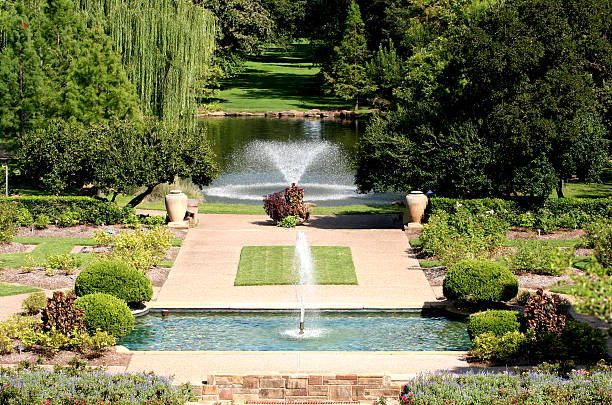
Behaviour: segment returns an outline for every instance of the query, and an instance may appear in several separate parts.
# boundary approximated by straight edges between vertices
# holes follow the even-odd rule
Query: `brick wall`
[[[232,401],[236,403],[244,403],[248,401],[254,404],[258,401],[267,402],[272,401],[277,402],[364,401],[374,401],[382,396],[392,399],[398,399],[402,384],[392,382],[389,376],[381,375],[362,375],[350,374],[346,375],[326,374],[307,375],[303,374],[289,375],[238,375],[216,374],[208,376],[206,385],[202,385],[202,399],[208,401]]]

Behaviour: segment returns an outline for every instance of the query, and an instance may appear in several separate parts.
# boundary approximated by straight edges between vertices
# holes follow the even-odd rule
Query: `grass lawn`
[[[443,266],[443,262],[439,260],[435,260],[421,259],[423,260],[419,260],[419,263],[422,268],[431,268],[436,267]]]
[[[294,110],[305,110],[317,108],[322,110],[351,109],[351,103],[332,97],[323,95],[320,87],[319,68],[314,66],[311,61],[308,44],[294,44],[287,49],[270,47],[259,56],[251,58],[246,64],[244,72],[222,84],[222,89],[216,98],[208,101],[219,103],[222,111],[249,112],[257,112]]]
[[[572,247],[582,241],[581,239],[563,240],[544,240],[522,239],[507,239],[503,244],[504,247],[517,247],[542,245],[550,247]]]
[[[0,297],[15,295],[33,292],[40,291],[40,289],[32,287],[24,286],[20,286],[3,283],[0,283]]]
[[[12,253],[0,254],[0,268],[19,268],[23,266],[26,255],[30,254],[37,262],[42,263],[46,261],[47,256],[70,252],[75,245],[95,245],[93,238],[61,238],[39,237],[18,237],[13,240],[24,244],[34,244],[38,246],[30,253]],[[78,254],[82,264],[85,265],[95,258],[93,254]]]
[[[612,168],[605,168],[602,173],[601,177],[602,183],[591,183],[573,182],[565,183],[563,191],[565,197],[572,198],[608,198],[612,197]],[[553,197],[556,197],[556,192],[553,192]]]
[[[243,246],[241,253],[240,262],[234,285],[239,286],[266,285],[284,285],[295,284],[299,282],[299,276],[293,273],[294,246]],[[350,247],[326,246],[312,246],[311,250],[313,257],[316,279],[316,284],[349,284],[358,285],[352,258]]]

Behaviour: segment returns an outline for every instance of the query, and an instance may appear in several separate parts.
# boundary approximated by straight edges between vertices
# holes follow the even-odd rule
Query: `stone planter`
[[[181,222],[184,220],[187,209],[187,205],[188,199],[186,195],[181,192],[181,190],[171,190],[170,194],[166,195],[165,200],[166,207],[168,215],[170,222]]]
[[[406,197],[406,211],[404,217],[404,223],[410,228],[422,228],[421,222],[425,212],[426,206],[427,208],[428,198],[423,192],[419,191],[413,191],[408,195]]]

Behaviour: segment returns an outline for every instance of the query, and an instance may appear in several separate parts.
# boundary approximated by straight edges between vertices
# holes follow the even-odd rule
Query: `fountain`
[[[298,295],[298,285],[299,287],[299,297],[297,297],[298,303],[300,306],[300,316],[298,336],[304,337],[305,305],[304,301],[307,294],[307,290],[310,289],[311,293],[309,298],[312,299],[312,290],[315,283],[314,274],[314,268],[311,251],[304,232],[299,232],[296,241],[294,259],[293,269],[299,277],[299,281],[296,285],[296,295]],[[308,336],[313,336],[313,334],[308,334]]]

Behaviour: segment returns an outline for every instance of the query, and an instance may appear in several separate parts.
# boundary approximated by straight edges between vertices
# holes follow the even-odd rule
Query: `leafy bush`
[[[503,310],[486,310],[488,311],[472,314],[469,319],[467,329],[469,335],[472,340],[476,337],[484,333],[491,333],[498,337],[503,335],[508,332],[519,331],[521,325],[520,322],[520,315],[517,311]]]
[[[50,255],[46,257],[46,265],[47,269],[51,269],[56,270],[65,271],[66,274],[71,274],[80,266],[81,262],[80,258],[76,255],[68,253],[60,253],[62,254]]]
[[[18,223],[20,226],[27,227],[31,226],[34,222],[34,219],[32,215],[28,209],[24,207],[20,206],[19,205],[17,209],[18,213]]]
[[[60,291],[54,291],[52,298],[47,299],[47,305],[41,310],[42,316],[43,328],[46,332],[53,329],[65,335],[67,335],[76,330],[79,331],[83,330],[85,326],[84,321],[84,312],[75,305],[75,295],[66,295]]]
[[[110,246],[111,250],[107,255],[110,260],[117,260],[122,261],[142,272],[147,273],[148,269],[165,256],[167,251],[171,245],[172,233],[165,227],[156,227],[146,230],[137,230],[134,232],[122,232],[116,235],[111,235],[102,231],[98,231],[94,233],[94,240],[100,245]]]
[[[564,273],[571,264],[573,255],[571,250],[562,249],[558,247],[550,246],[542,244],[525,244],[519,246],[517,251],[509,255],[509,264],[511,269],[516,273],[527,272],[550,275],[556,275]]]
[[[548,232],[560,228],[582,228],[593,222],[612,219],[612,198],[587,199],[573,198],[549,199],[543,202],[522,197],[511,200],[493,198],[473,199],[459,199],[434,197],[430,199],[429,214],[442,211],[454,215],[458,204],[475,214],[493,210],[496,216],[513,226],[518,227],[538,228]]]
[[[266,212],[275,223],[279,222],[283,219],[289,216],[296,216],[303,219],[308,219],[309,215],[309,212],[303,200],[304,194],[304,190],[293,184],[291,186],[285,189],[284,194],[279,192],[268,195],[264,197],[264,208]]]
[[[525,320],[528,328],[534,332],[536,339],[543,334],[560,334],[565,326],[566,316],[560,313],[556,300],[551,296],[545,293],[542,288],[539,288],[536,293],[532,294],[525,306]]]
[[[458,207],[453,215],[443,212],[434,213],[429,219],[429,223],[425,224],[420,238],[424,252],[432,256],[437,256],[446,266],[466,258],[475,259],[487,259],[496,251],[502,247],[508,227],[507,223],[489,212],[484,212],[480,214],[472,214],[466,209]]]
[[[36,217],[33,225],[38,229],[45,229],[51,222],[50,217],[45,214],[41,214],[37,216]]]
[[[593,248],[594,255],[603,266],[608,268],[612,268],[612,223],[594,223],[588,225],[585,229],[586,234],[585,238],[588,245]]]
[[[89,357],[98,357],[108,348],[116,344],[116,339],[108,333],[104,331],[97,331],[92,335],[86,332],[78,332],[71,335],[69,340],[69,344],[72,349],[84,354]]]
[[[5,368],[0,370],[0,384],[3,388],[0,392],[0,403],[28,405],[50,403],[54,405],[94,404],[141,405],[177,405],[196,400],[192,392],[192,387],[188,384],[173,388],[171,379],[143,373],[133,374],[108,374],[100,369],[71,369],[69,373],[65,370],[26,369],[16,370]]]
[[[22,303],[22,307],[25,312],[30,315],[35,315],[39,313],[41,309],[45,307],[47,302],[47,298],[44,292],[41,291],[30,294]]]
[[[612,278],[608,270],[592,258],[586,265],[584,275],[577,275],[572,277],[576,283],[573,287],[574,289],[574,294],[578,295],[581,299],[575,304],[579,311],[593,315],[609,323],[612,323],[612,300],[609,298],[612,297]]]
[[[37,261],[34,257],[34,256],[30,254],[26,254],[24,260],[24,264],[22,268],[22,271],[26,273],[30,273],[35,270],[35,268],[39,266],[38,262]]]
[[[528,344],[528,340],[525,334],[515,330],[498,336],[491,332],[487,332],[477,335],[472,342],[470,353],[477,358],[481,360],[488,360],[505,361],[510,359],[516,357],[523,352]]]
[[[205,201],[202,192],[202,188],[194,183],[188,178],[176,178],[173,183],[161,183],[154,187],[152,192],[146,197],[146,201],[164,201],[166,195],[170,193],[171,190],[181,190],[190,199],[195,199],[201,202]],[[137,195],[140,194],[141,190],[144,191],[144,188],[138,190],[133,194]]]
[[[75,282],[75,293],[79,296],[83,296],[97,292],[106,293],[112,295],[125,301],[130,305],[145,301],[149,301],[152,297],[153,291],[151,281],[141,272],[123,262],[115,260],[105,260],[91,264],[80,273]]]
[[[465,405],[504,404],[552,404],[597,405],[608,403],[612,389],[612,370],[596,371],[573,370],[567,378],[543,372],[505,373],[492,373],[487,371],[480,373],[451,373],[421,374],[409,381],[404,387],[400,400],[401,405],[425,404],[440,405],[444,404]]]
[[[0,244],[10,242],[17,232],[17,228],[19,224],[19,216],[17,208],[14,204],[4,201],[0,201]]]
[[[512,272],[498,263],[488,261],[470,260],[463,260],[449,267],[448,271],[443,283],[443,292],[445,297],[452,300],[464,300],[472,303],[479,304],[492,301],[506,301],[516,296],[518,289],[518,281]]]
[[[284,218],[279,222],[277,224],[278,227],[291,228],[292,228],[296,227],[299,219],[299,217],[295,216],[288,216]]]
[[[108,201],[90,197],[78,196],[27,196],[22,197],[16,197],[2,198],[2,200],[13,202],[21,209],[26,209],[32,217],[36,218],[41,215],[45,215],[49,219],[49,223],[56,220],[62,225],[67,226],[67,223],[74,223],[78,220],[78,224],[92,223],[97,225],[123,223],[123,220],[129,213],[135,211],[130,207],[121,208],[116,204]],[[22,222],[22,226],[27,226]]]
[[[601,331],[594,329],[590,324],[567,320],[561,336],[561,340],[563,344],[567,349],[567,355],[582,360],[591,360],[596,361],[606,357],[607,351],[607,341],[604,335]]]
[[[85,312],[84,322],[90,332],[93,333],[98,330],[104,331],[119,339],[128,334],[133,328],[134,322],[134,318],[125,301],[108,294],[100,293],[96,293],[77,298],[75,306],[81,309]]]

